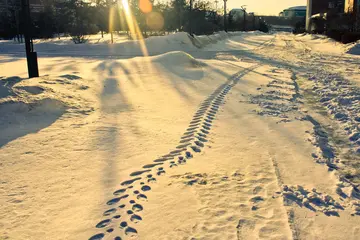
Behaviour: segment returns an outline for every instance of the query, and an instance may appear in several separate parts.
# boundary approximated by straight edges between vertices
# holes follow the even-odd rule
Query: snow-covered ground
[[[125,41],[110,45],[104,43],[77,45],[52,42],[40,42],[34,45],[39,55],[40,78],[27,79],[23,46],[3,41],[0,48],[0,239],[248,239],[357,239],[360,234],[360,73],[360,58],[357,44],[343,46],[323,37],[314,35],[268,34],[253,32],[191,37],[184,33],[150,38],[142,42]]]

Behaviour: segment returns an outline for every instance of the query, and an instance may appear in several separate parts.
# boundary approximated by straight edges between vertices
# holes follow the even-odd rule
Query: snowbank
[[[296,36],[296,40],[297,39],[304,42],[312,48],[312,50],[329,53],[347,53],[355,55],[360,55],[360,41],[356,42],[358,43],[343,44],[323,35],[313,34],[301,34]]]
[[[351,44],[347,49],[347,52],[345,52],[351,54],[356,55],[360,55],[360,41],[356,42],[358,43]]]
[[[160,36],[150,37],[142,41],[126,40],[114,43],[115,44],[108,44],[108,41],[99,42],[95,41],[89,41],[88,43],[76,45],[67,40],[50,40],[35,41],[35,48],[37,52],[50,52],[60,55],[65,51],[81,51],[81,54],[86,56],[91,55],[97,55],[101,54],[106,55],[116,55],[114,56],[123,55],[140,56],[148,54],[151,55],[156,55],[172,51],[192,51],[205,46],[211,43],[215,43],[226,38],[230,35],[224,32],[220,32],[210,36],[196,36],[192,37],[183,31],[178,33],[171,34],[164,36]],[[10,41],[0,41],[0,53],[5,53],[24,52],[23,44],[15,44]]]

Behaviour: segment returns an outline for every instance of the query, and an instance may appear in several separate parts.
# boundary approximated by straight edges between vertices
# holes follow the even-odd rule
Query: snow
[[[41,77],[28,80],[22,45],[2,42],[0,46],[0,203],[0,239],[114,239],[117,235],[123,239],[341,239],[356,239],[360,222],[358,195],[359,174],[357,170],[359,121],[359,56],[347,54],[348,48],[321,36],[296,36],[284,33],[266,34],[257,32],[241,33],[220,33],[209,36],[189,36],[183,32],[144,40],[149,56],[144,57],[140,42],[125,41],[111,45],[91,42],[81,45],[47,41],[36,43]]]

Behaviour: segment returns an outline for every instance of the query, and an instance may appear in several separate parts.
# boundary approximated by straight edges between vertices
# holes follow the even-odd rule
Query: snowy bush
[[[75,44],[79,44],[86,43],[88,40],[85,35],[84,35],[78,34],[80,35],[75,35],[71,36],[72,40]]]

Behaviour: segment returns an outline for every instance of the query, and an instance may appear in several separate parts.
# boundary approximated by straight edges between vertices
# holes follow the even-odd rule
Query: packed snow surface
[[[207,239],[358,239],[360,232],[360,167],[360,58],[357,54],[358,44],[342,45],[318,35],[265,34],[258,32],[219,33],[209,36],[190,36],[185,33],[178,33],[160,37],[151,37],[143,41],[130,41],[117,35],[114,44],[109,44],[109,37],[91,36],[87,44],[73,45],[68,38],[36,41],[35,48],[39,56],[40,78],[27,79],[24,45],[5,40],[0,43],[0,239],[117,239]]]

